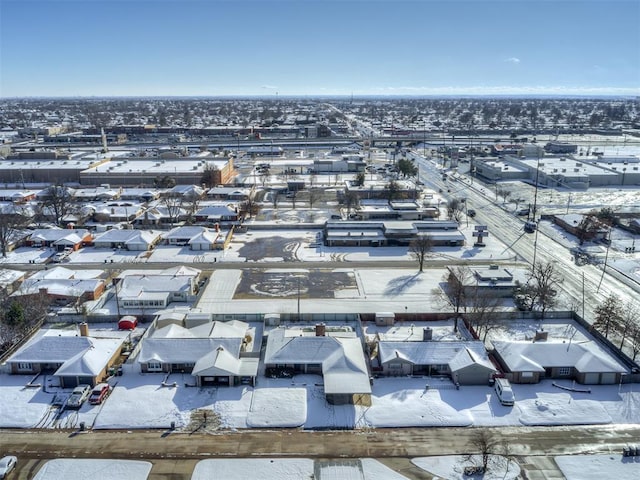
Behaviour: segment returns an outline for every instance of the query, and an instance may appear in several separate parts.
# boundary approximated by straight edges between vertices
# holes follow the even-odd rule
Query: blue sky
[[[260,1],[232,0],[0,0],[0,96],[149,96],[360,95],[537,94],[640,95],[640,0],[412,0],[264,0]]]

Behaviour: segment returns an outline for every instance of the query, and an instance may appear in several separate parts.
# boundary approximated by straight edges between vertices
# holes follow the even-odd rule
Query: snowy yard
[[[152,467],[150,462],[115,459],[58,459],[48,461],[38,472],[33,480],[82,480],[88,477],[104,480],[120,480],[125,478],[128,480],[143,480],[147,479]]]
[[[209,412],[207,429],[300,427],[308,429],[325,428],[377,428],[388,427],[537,425],[635,423],[640,406],[640,389],[637,385],[591,386],[592,393],[569,392],[556,387],[548,380],[535,385],[513,385],[517,401],[514,407],[501,406],[490,386],[463,386],[458,390],[448,380],[406,377],[374,379],[371,406],[331,405],[325,401],[320,375],[298,375],[291,379],[268,379],[260,376],[257,387],[189,387],[184,385],[192,380],[189,375],[171,374],[163,387],[164,375],[126,372],[122,377],[117,377],[113,391],[103,405],[92,406],[85,403],[79,411],[65,411],[59,417],[50,405],[58,388],[27,388],[30,377],[0,374],[0,428],[78,428],[80,422],[97,429],[126,428],[132,429],[155,428],[169,428],[174,421],[176,428],[190,431],[196,429],[204,411]]]

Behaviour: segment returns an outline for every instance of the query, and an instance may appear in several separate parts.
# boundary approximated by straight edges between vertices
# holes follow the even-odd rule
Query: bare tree
[[[508,198],[510,197],[512,193],[510,190],[502,188],[498,188],[497,190],[497,194],[503,198],[503,204],[507,202]]]
[[[25,209],[20,208],[16,209],[12,207],[12,211],[0,211],[0,248],[2,252],[2,256],[6,257],[9,244],[14,240],[19,231],[28,226],[32,219],[31,216],[27,215]]]
[[[640,352],[640,325],[634,322],[629,328],[627,336],[629,341],[631,353],[631,357],[632,361],[635,361],[637,357]]]
[[[184,199],[180,194],[174,192],[170,192],[161,199],[161,204],[165,207],[169,220],[171,227],[173,227],[175,222],[179,219],[180,213],[182,212]]]
[[[600,331],[607,339],[611,329],[614,328],[620,324],[622,320],[622,306],[620,297],[617,295],[612,293],[602,302],[595,308],[594,313],[595,317],[593,327]]]
[[[187,223],[191,224],[195,222],[195,214],[200,208],[202,197],[194,191],[190,192],[182,197],[182,201],[180,206],[184,209],[187,219]]]
[[[322,190],[317,188],[311,188],[308,193],[309,193],[309,208],[312,209],[317,200],[321,199],[322,197]]]
[[[397,181],[391,180],[386,186],[384,191],[385,197],[390,202],[399,198],[400,198],[401,194],[400,190],[400,186]]]
[[[524,289],[529,301],[529,310],[534,310],[536,307],[542,314],[542,319],[544,319],[545,312],[553,308],[557,302],[558,289],[563,282],[563,277],[556,269],[554,263],[550,262],[544,263],[538,262],[529,270],[529,277]]]
[[[456,266],[452,267],[449,267],[448,272],[443,279],[446,283],[447,295],[449,301],[453,307],[456,314],[454,326],[454,331],[457,331],[458,327],[458,322],[460,310],[462,308],[466,309],[466,298],[468,285],[473,275],[470,269],[465,266]]]
[[[455,222],[460,222],[462,217],[462,213],[464,209],[464,203],[460,201],[460,200],[456,198],[451,198],[447,203],[447,212],[448,218],[457,221]]]
[[[488,333],[492,330],[496,328],[500,325],[496,315],[502,305],[502,299],[497,295],[495,290],[487,290],[479,291],[477,286],[473,296],[469,296],[469,311],[467,317],[474,328],[478,337],[482,337],[481,340],[485,343]]]
[[[61,225],[65,216],[74,212],[75,208],[74,201],[75,196],[72,190],[65,186],[61,185],[53,185],[48,188],[45,197],[41,205],[41,213],[45,216],[49,216],[53,218],[56,225]]]
[[[220,171],[214,164],[210,162],[206,162],[204,166],[203,172],[201,178],[201,183],[208,188],[212,188],[216,186],[220,183]]]
[[[620,344],[620,349],[622,349],[629,333],[631,332],[637,320],[640,316],[640,306],[636,302],[629,300],[624,305],[622,309],[620,323],[618,330],[621,337]]]
[[[413,258],[415,258],[419,265],[419,271],[423,273],[423,269],[424,263],[426,258],[433,248],[433,240],[431,236],[427,234],[423,235],[418,235],[416,238],[412,239],[409,245],[409,252]]]
[[[483,429],[476,432],[472,437],[470,441],[472,447],[477,453],[467,455],[466,458],[469,462],[473,460],[473,456],[479,454],[481,458],[481,462],[482,472],[477,473],[485,473],[488,471],[488,467],[490,456],[498,453],[499,442],[493,440],[487,431]]]
[[[355,192],[351,191],[347,191],[345,194],[344,199],[344,203],[347,209],[347,216],[349,216],[353,208],[357,208],[359,205],[359,198],[357,194]]]

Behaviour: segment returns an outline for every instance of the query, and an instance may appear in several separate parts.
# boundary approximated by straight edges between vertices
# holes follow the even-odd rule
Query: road
[[[493,193],[489,188],[463,175],[459,176],[457,181],[442,181],[442,172],[435,164],[421,156],[414,154],[414,158],[419,161],[421,174],[420,180],[436,190],[450,191],[445,195],[466,198],[467,206],[476,210],[476,223],[487,226],[491,236],[497,237],[523,260],[530,265],[534,262],[552,263],[563,276],[562,290],[565,294],[564,302],[566,306],[582,314],[584,304],[584,318],[588,321],[593,318],[593,310],[613,291],[623,299],[637,298],[640,285],[636,284],[634,288],[620,281],[608,273],[602,274],[602,269],[592,265],[577,266],[574,262],[571,253],[564,247],[538,229],[534,234],[526,234],[523,229],[523,220],[506,210],[496,199]]]
[[[162,478],[188,479],[196,460],[216,458],[298,457],[305,458],[360,458],[395,459],[437,455],[474,453],[473,440],[480,428],[410,428],[360,431],[244,430],[210,435],[202,434],[171,433],[164,431],[102,431],[90,432],[54,431],[2,431],[0,437],[0,451],[15,454],[19,459],[18,479],[32,478],[41,461],[56,458],[111,458],[145,460],[153,462],[154,466],[150,480]],[[485,429],[493,439],[508,445],[510,455],[518,457],[521,463],[528,465],[527,478],[562,478],[562,476],[540,475],[540,467],[535,466],[548,456],[585,453],[620,454],[624,446],[637,442],[640,437],[640,426],[635,425],[615,426],[529,427],[505,427]],[[415,475],[407,478],[431,478]]]

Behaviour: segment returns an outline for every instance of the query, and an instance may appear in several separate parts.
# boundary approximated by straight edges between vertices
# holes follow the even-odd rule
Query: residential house
[[[69,330],[43,330],[30,340],[6,361],[10,373],[22,375],[47,374],[52,375],[58,379],[62,388],[72,388],[81,384],[87,384],[93,386],[105,380],[108,376],[109,370],[119,358],[126,336],[100,337],[90,336],[87,324],[81,324],[79,333],[69,334]]]
[[[243,322],[235,320],[230,322],[211,322],[197,323],[189,328],[183,326],[184,322],[167,324],[159,329],[157,324],[151,326],[146,337],[142,339],[142,345],[136,360],[140,367],[142,373],[172,373],[179,372],[192,375],[196,385],[202,387],[206,386],[237,385],[244,384],[255,385],[258,370],[261,341],[255,341],[255,329]]]
[[[361,341],[353,331],[343,328],[336,330],[327,328],[324,324],[319,324],[313,329],[279,327],[269,331],[264,359],[265,368],[272,369],[290,368],[296,373],[317,374],[323,377],[324,389],[326,400],[332,404],[369,404],[371,392],[370,377]]]
[[[117,286],[117,293],[118,303],[121,308],[129,310],[152,309],[158,310],[167,307],[170,303],[192,301],[195,294],[200,271],[186,266],[181,266],[159,271],[149,271],[130,273],[125,271],[118,277]]]
[[[89,231],[84,229],[35,229],[27,239],[27,245],[34,247],[51,247],[58,251],[62,251],[66,249],[77,250],[85,244],[91,243],[92,237]]]
[[[482,342],[478,341],[378,341],[378,357],[382,370],[382,375],[393,376],[407,376],[411,375],[440,376],[450,377],[454,383],[462,385],[487,385],[492,377],[497,371],[490,361]]]
[[[233,222],[237,222],[239,219],[238,210],[237,206],[230,204],[211,204],[198,210],[195,214],[196,222],[209,224]]]
[[[14,295],[18,296],[44,293],[53,301],[58,304],[80,303],[97,299],[103,294],[106,287],[105,280],[99,277],[104,273],[100,270],[89,270],[75,271],[62,267],[56,267],[51,269],[38,271],[25,280]]]
[[[536,383],[545,378],[574,380],[582,384],[616,384],[621,381],[621,377],[629,371],[594,341],[567,342],[549,341],[538,338],[538,341],[493,341],[494,351],[494,356],[504,369],[510,381],[514,383]]]
[[[112,229],[97,235],[93,241],[93,246],[97,248],[102,248],[123,249],[131,251],[147,251],[152,249],[161,241],[162,237],[161,232],[149,230],[124,230]]]

